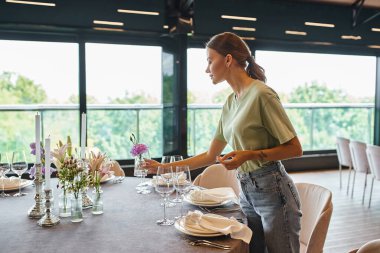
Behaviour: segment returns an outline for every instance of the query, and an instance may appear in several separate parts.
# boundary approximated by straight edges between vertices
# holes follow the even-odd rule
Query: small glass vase
[[[81,222],[83,221],[83,217],[82,200],[82,195],[79,193],[74,193],[73,197],[71,199],[71,221],[75,223],[77,222]]]
[[[92,214],[97,215],[103,214],[103,191],[99,189],[100,190],[96,190],[96,188],[93,192],[93,201]]]
[[[93,206],[93,202],[91,198],[88,196],[87,192],[88,188],[87,187],[82,191],[81,195],[82,193],[82,208],[84,209],[88,209],[92,207]]]
[[[62,217],[70,217],[71,213],[71,194],[66,190],[64,190],[60,193],[59,198],[59,204],[58,202],[59,210],[59,216]]]

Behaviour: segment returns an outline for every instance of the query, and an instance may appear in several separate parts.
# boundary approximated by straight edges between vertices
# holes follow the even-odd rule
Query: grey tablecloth
[[[103,184],[105,212],[101,215],[91,215],[91,209],[84,210],[84,220],[80,223],[72,223],[69,218],[61,218],[60,224],[51,228],[42,228],[36,224],[37,220],[29,219],[27,213],[34,202],[34,188],[30,186],[22,190],[30,194],[23,197],[0,198],[0,253],[25,253],[30,252],[37,253],[71,253],[82,252],[86,253],[109,252],[150,252],[155,253],[163,252],[168,253],[173,252],[235,252],[243,253],[248,251],[248,245],[240,240],[232,239],[228,236],[224,236],[208,239],[232,246],[231,251],[199,246],[190,246],[187,240],[198,239],[179,232],[172,226],[158,226],[155,221],[163,216],[163,208],[160,204],[161,200],[160,196],[153,191],[150,195],[138,195],[135,190],[138,179],[127,177],[123,183],[115,184],[111,182]],[[179,203],[177,207],[167,208],[169,219],[179,214]],[[184,202],[184,210],[192,210],[197,208]],[[237,216],[242,214],[225,213],[226,216]],[[54,189],[55,197],[58,190]],[[53,212],[57,214],[57,208]]]

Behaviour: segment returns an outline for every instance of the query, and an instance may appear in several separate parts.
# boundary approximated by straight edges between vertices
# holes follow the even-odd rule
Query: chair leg
[[[366,172],[365,177],[364,187],[362,201],[362,206],[364,204],[365,194],[367,183],[367,174]]]
[[[347,191],[346,195],[350,194],[349,193],[349,188],[350,182],[351,172],[352,166],[349,166],[349,171],[348,180],[347,187]]]
[[[371,204],[372,193],[373,191],[373,186],[375,177],[373,177],[372,180],[371,188],[370,193],[369,201],[368,208],[370,208]]]
[[[354,171],[353,181],[351,194],[351,198],[353,198],[354,187],[356,174],[356,171]]]
[[[340,183],[340,189],[342,189],[342,167],[340,163],[339,165],[339,169]]]

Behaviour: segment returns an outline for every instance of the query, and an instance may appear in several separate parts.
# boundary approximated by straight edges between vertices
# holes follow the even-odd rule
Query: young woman
[[[173,166],[184,164],[189,165],[191,169],[202,167],[215,163],[215,158],[229,170],[238,169],[237,175],[241,185],[240,204],[248,219],[249,225],[253,232],[253,236],[250,245],[250,252],[289,253],[299,252],[299,237],[301,212],[298,193],[292,180],[286,172],[280,160],[302,155],[302,149],[295,131],[282,106],[278,96],[272,89],[265,84],[266,80],[263,68],[256,64],[249,48],[243,40],[233,33],[227,32],[213,36],[206,45],[208,65],[206,71],[215,85],[225,80],[234,91],[227,99],[224,105],[217,129],[208,151],[182,161],[173,163]],[[146,165],[152,174],[160,164],[150,159]],[[221,157],[220,154],[228,143],[235,150]]]

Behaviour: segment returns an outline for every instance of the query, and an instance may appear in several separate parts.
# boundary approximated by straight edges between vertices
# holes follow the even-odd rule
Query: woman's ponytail
[[[254,58],[251,54],[247,59],[248,65],[246,69],[246,70],[248,74],[251,78],[257,79],[265,83],[266,82],[266,78],[264,69],[259,65],[255,62]]]

